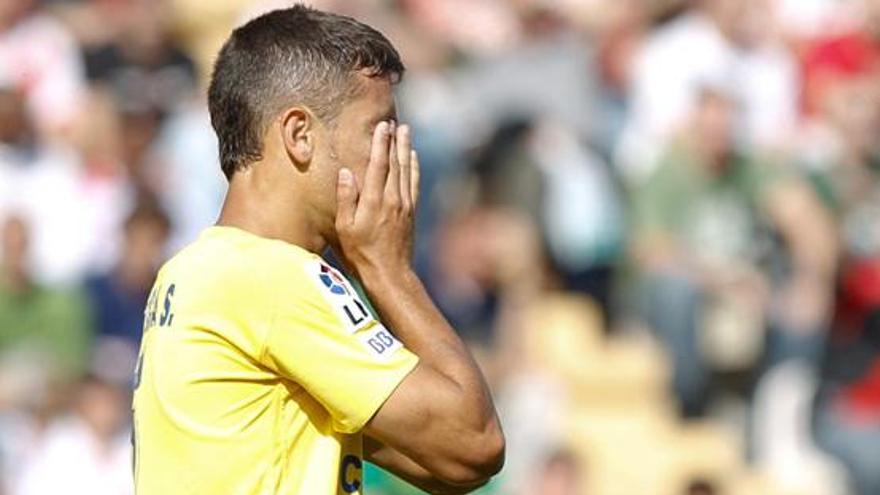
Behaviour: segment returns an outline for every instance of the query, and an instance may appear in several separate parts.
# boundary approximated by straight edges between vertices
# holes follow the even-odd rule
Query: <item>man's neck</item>
[[[327,242],[309,216],[308,205],[295,201],[296,194],[282,194],[276,188],[262,187],[255,177],[247,176],[247,171],[239,171],[232,179],[218,220],[216,225],[234,227],[264,238],[279,240],[298,246],[311,252],[321,254],[327,246]]]

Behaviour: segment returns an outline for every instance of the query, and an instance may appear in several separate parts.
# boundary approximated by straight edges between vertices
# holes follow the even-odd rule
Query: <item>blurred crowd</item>
[[[423,168],[415,266],[443,311],[475,352],[495,393],[509,440],[506,471],[481,493],[504,495],[880,495],[880,0],[313,0],[312,6],[354,16],[384,31],[400,50],[408,70],[397,91],[400,119],[412,125]],[[0,0],[0,495],[131,494],[130,387],[147,294],[158,265],[215,221],[225,189],[204,95],[214,55],[232,27],[287,0]],[[407,495],[415,492],[378,470],[367,470],[367,486],[374,495]]]

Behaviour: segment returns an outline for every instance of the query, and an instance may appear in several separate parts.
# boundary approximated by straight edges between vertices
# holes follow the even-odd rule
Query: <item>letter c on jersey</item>
[[[347,493],[356,493],[361,487],[360,475],[359,473],[362,469],[362,462],[359,457],[352,455],[347,455],[342,460],[340,468],[340,481],[343,491]],[[352,475],[350,480],[348,475],[350,466],[359,472]]]

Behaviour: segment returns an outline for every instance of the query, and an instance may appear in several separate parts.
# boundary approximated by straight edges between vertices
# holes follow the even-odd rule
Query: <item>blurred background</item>
[[[352,15],[380,29],[394,41],[409,68],[397,95],[402,120],[412,124],[424,169],[416,264],[434,298],[474,350],[492,384],[508,439],[508,461],[502,475],[480,493],[510,495],[880,495],[880,0],[314,0],[313,6]],[[213,56],[234,25],[290,2],[231,0],[0,0],[0,495],[131,494],[129,423],[130,386],[147,292],[159,264],[215,220],[225,189],[204,96]],[[409,495],[417,492],[376,469],[367,469],[370,495]]]

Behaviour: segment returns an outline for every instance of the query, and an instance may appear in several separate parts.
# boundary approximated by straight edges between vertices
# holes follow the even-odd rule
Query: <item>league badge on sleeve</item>
[[[338,295],[352,295],[346,286],[346,282],[342,277],[326,264],[320,262],[320,269],[319,278],[324,286],[332,293]]]
[[[316,260],[311,271],[316,275],[322,294],[337,314],[345,327],[350,333],[354,333],[369,326],[374,320],[366,306],[361,300],[346,278],[333,268],[321,260]]]

